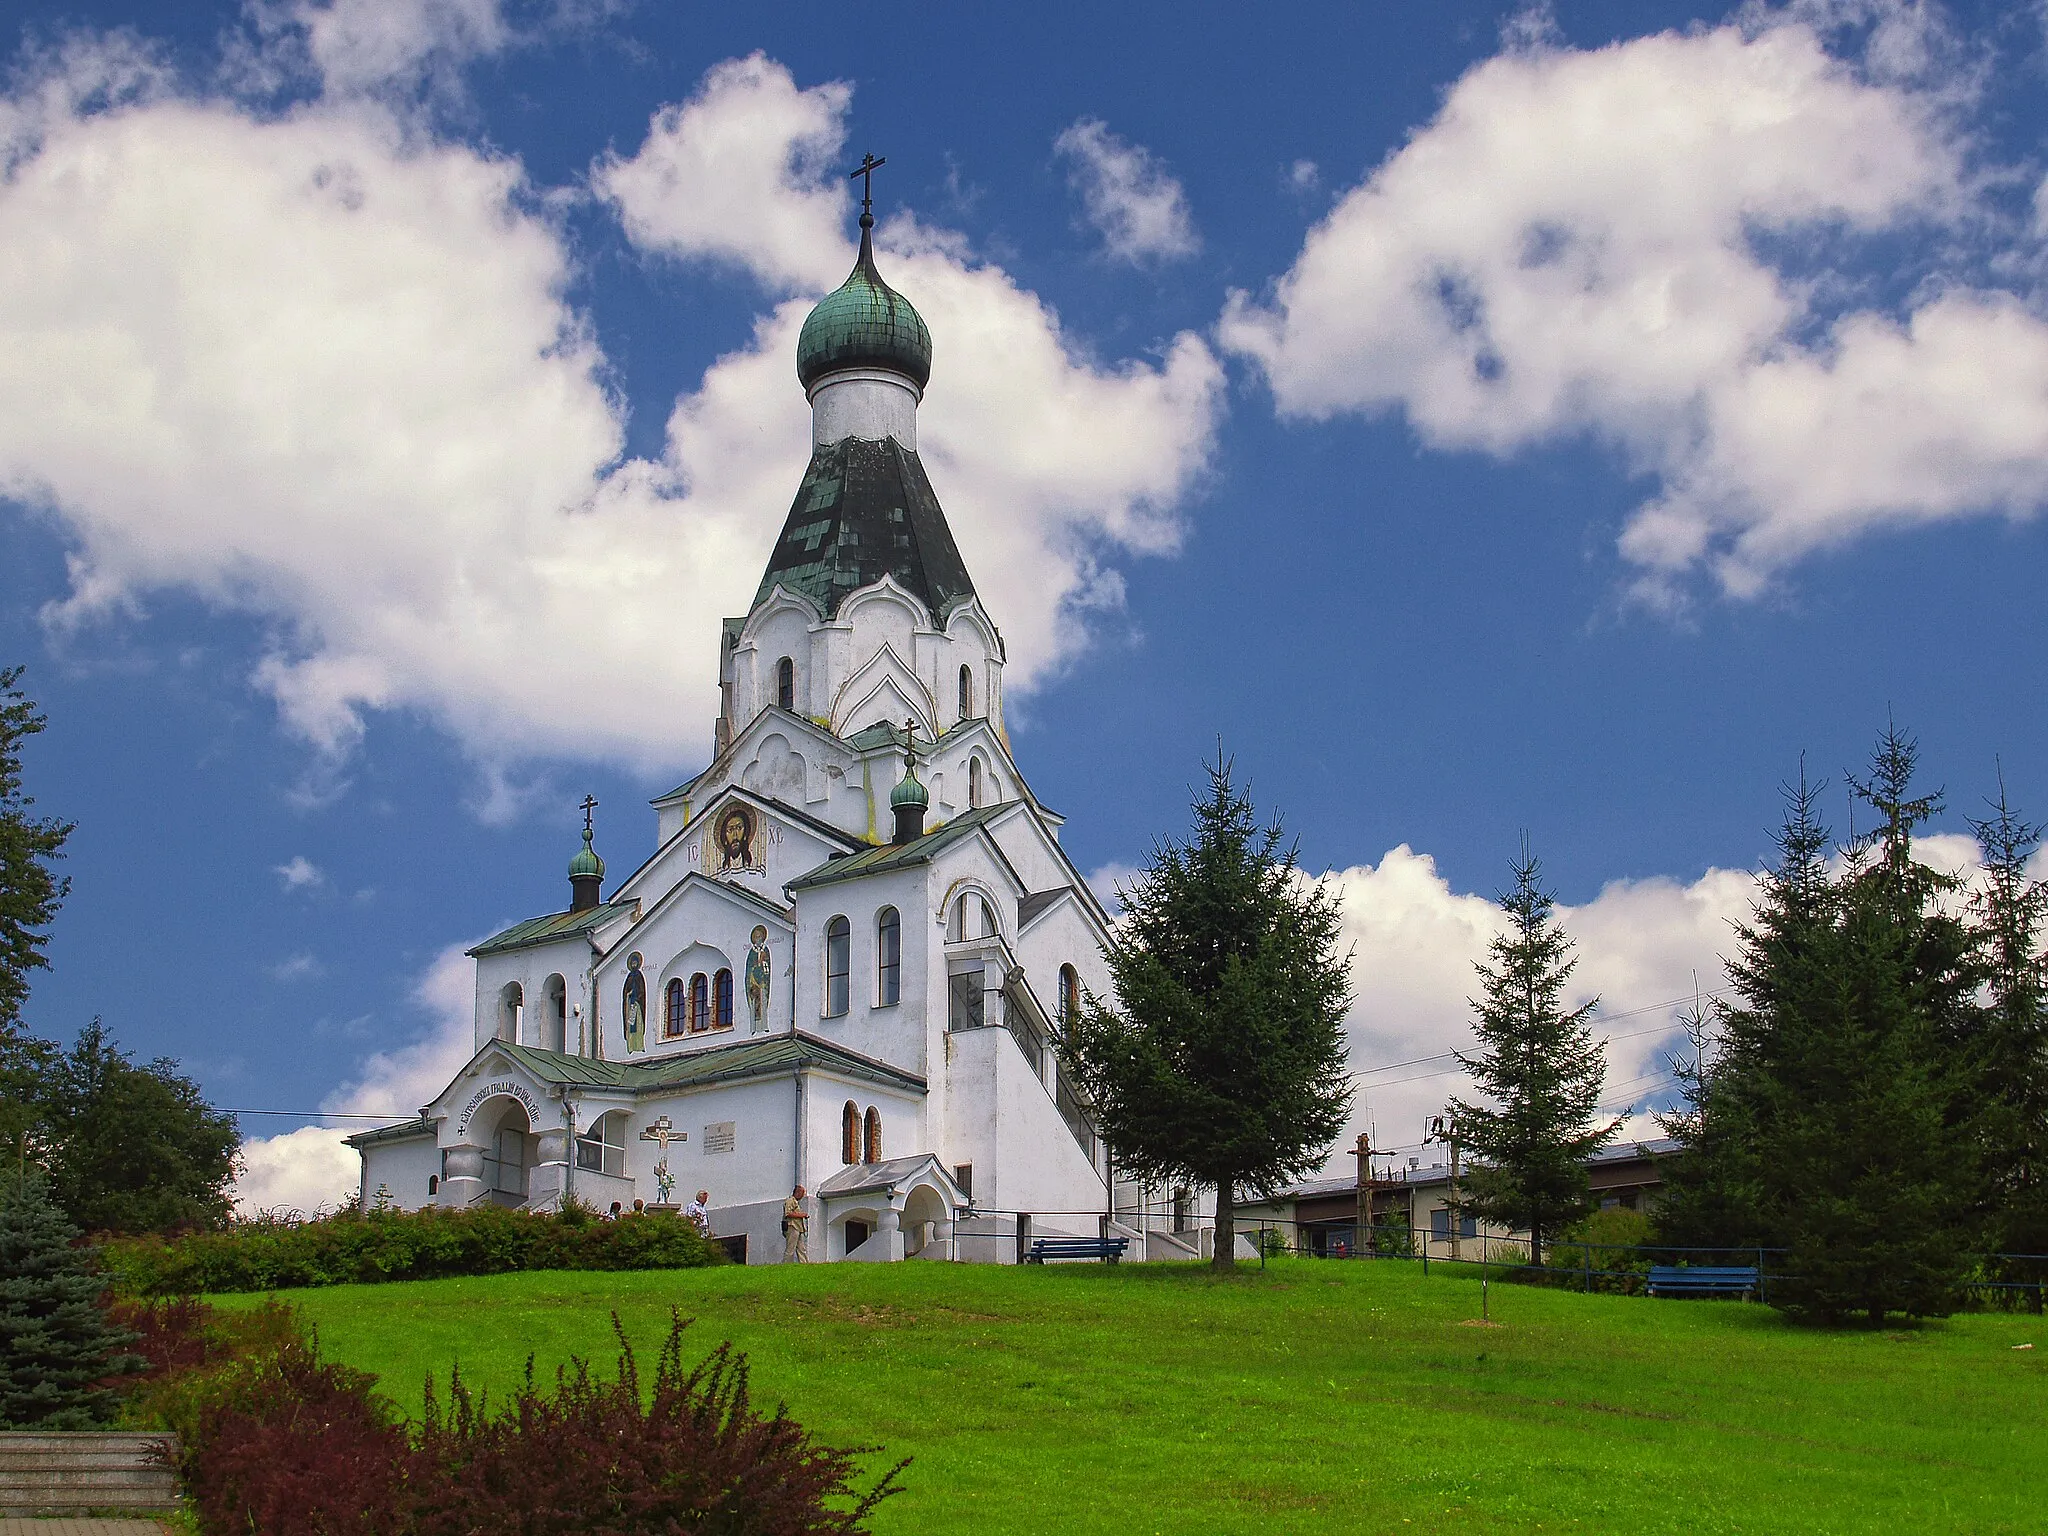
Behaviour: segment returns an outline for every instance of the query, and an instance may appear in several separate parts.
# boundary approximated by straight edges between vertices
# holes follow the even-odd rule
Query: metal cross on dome
[[[587,794],[579,808],[583,810],[585,817],[585,828],[586,842],[590,839],[593,833],[592,813],[599,803],[596,798]]]
[[[862,164],[850,173],[849,179],[862,179],[864,184],[863,197],[863,214],[871,216],[872,196],[872,172],[886,164],[886,158],[875,157],[871,153],[865,153]]]

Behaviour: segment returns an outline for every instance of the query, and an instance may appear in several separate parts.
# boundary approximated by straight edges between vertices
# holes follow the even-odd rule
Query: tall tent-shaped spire
[[[808,599],[829,619],[847,595],[888,577],[923,601],[936,620],[975,595],[973,584],[916,450],[916,412],[932,369],[931,335],[914,306],[883,279],[875,262],[871,198],[864,196],[858,257],[846,281],[817,304],[802,327],[796,358],[798,376],[813,406],[814,452],[754,598],[757,606],[779,585]],[[854,175],[867,180],[883,162],[870,155]]]

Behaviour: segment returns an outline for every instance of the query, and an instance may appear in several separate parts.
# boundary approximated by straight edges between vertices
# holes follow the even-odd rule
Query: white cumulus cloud
[[[1474,67],[1449,90],[1439,113],[1337,203],[1265,300],[1234,294],[1221,321],[1222,342],[1260,366],[1283,413],[1312,419],[1400,410],[1429,445],[1501,454],[1583,435],[1613,446],[1627,469],[1658,482],[1619,538],[1639,595],[1670,602],[1702,573],[1736,596],[1756,594],[1803,556],[1883,529],[1980,514],[2031,515],[2048,496],[2048,327],[2030,303],[1959,270],[1934,274],[1896,302],[1879,291],[1899,249],[1931,265],[2005,229],[1978,200],[1955,107],[1961,93],[1921,7],[1856,7],[1880,17],[1861,59],[1832,54],[1821,31],[1847,7],[1747,8],[1738,23],[1576,51],[1533,37]]]
[[[1429,1161],[1438,1154],[1420,1146],[1423,1123],[1455,1096],[1474,1097],[1475,1088],[1448,1053],[1474,1049],[1470,1000],[1479,990],[1475,967],[1504,925],[1493,896],[1454,891],[1431,857],[1402,844],[1373,865],[1354,866],[1328,874],[1343,900],[1344,942],[1351,946],[1354,1004],[1348,1023],[1350,1055],[1362,1089],[1346,1139],[1371,1125],[1377,1145]],[[1608,1040],[1605,1106],[1615,1113],[1669,1098],[1668,1055],[1682,1039],[1675,1024],[1679,1008],[1726,985],[1721,956],[1734,953],[1733,924],[1745,918],[1756,887],[1752,873],[1714,868],[1690,883],[1666,878],[1611,882],[1583,906],[1559,906],[1559,919],[1576,944],[1577,963],[1566,1005],[1600,999],[1593,1031]],[[1631,1136],[1658,1135],[1648,1114],[1638,1113],[1626,1129]],[[1349,1174],[1349,1159],[1340,1155],[1327,1171]]]
[[[413,1115],[440,1092],[474,1053],[474,963],[466,956],[467,943],[444,947],[414,985],[409,999],[428,1027],[413,1044],[369,1056],[351,1079],[326,1096],[320,1108],[329,1115],[390,1117],[394,1121]],[[306,1212],[334,1207],[360,1187],[360,1159],[343,1138],[367,1124],[358,1118],[342,1126],[313,1125],[243,1143],[243,1169],[235,1184],[235,1204],[242,1213],[282,1209]]]
[[[419,710],[487,765],[564,754],[668,771],[708,748],[719,617],[743,611],[808,454],[806,410],[791,367],[801,298],[763,311],[750,338],[674,404],[658,458],[623,458],[624,416],[599,338],[566,293],[574,274],[558,205],[512,158],[435,133],[378,95],[334,91],[279,111],[171,86],[129,43],[87,39],[24,75],[0,106],[0,409],[0,493],[47,515],[71,543],[71,592],[46,615],[57,630],[142,612],[151,593],[177,588],[266,621],[270,642],[251,670],[294,731],[338,759],[377,710]],[[1159,357],[1104,367],[1079,359],[1047,306],[944,234],[899,220],[892,273],[931,319],[940,348],[924,447],[969,559],[1006,637],[1020,690],[1085,644],[1089,610],[1116,599],[1115,552],[1170,548],[1180,499],[1206,460],[1222,395],[1218,363],[1192,334],[1170,340]],[[845,270],[844,187],[822,157],[844,139],[845,88],[797,90],[781,66],[756,58],[714,69],[690,104],[658,115],[641,152],[599,164],[594,178],[635,239],[676,256],[742,259],[775,291],[815,292]],[[492,47],[488,6],[409,9],[391,57]],[[313,17],[354,37],[330,56],[374,62],[384,44],[374,12],[334,6]],[[690,234],[717,225],[733,245]]]
[[[1145,146],[1127,143],[1098,118],[1080,118],[1055,139],[1055,154],[1068,165],[1069,182],[1081,199],[1085,217],[1101,236],[1109,256],[1135,264],[1194,255],[1201,247],[1182,186]]]

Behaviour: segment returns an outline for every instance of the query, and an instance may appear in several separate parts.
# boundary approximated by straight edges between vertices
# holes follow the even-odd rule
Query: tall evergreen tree
[[[50,866],[60,855],[74,824],[32,815],[34,799],[24,792],[22,749],[27,739],[45,730],[46,720],[18,686],[24,668],[0,669],[0,1040],[15,1036],[31,970],[47,967],[47,931],[68,889],[68,881],[57,877]]]
[[[1601,1122],[1595,1115],[1605,1080],[1604,1046],[1593,1039],[1587,1021],[1598,1000],[1567,1011],[1562,995],[1576,964],[1572,944],[1554,915],[1554,898],[1539,885],[1540,864],[1525,848],[1511,890],[1499,897],[1510,926],[1490,944],[1490,962],[1477,966],[1484,996],[1472,1002],[1481,1051],[1457,1057],[1491,1103],[1453,1102],[1461,1141],[1474,1157],[1463,1206],[1485,1219],[1531,1231],[1530,1263],[1541,1263],[1545,1238],[1590,1210],[1586,1159],[1614,1136],[1621,1121]]]
[[[211,1107],[176,1062],[162,1057],[140,1067],[122,1052],[96,1018],[79,1036],[72,1049],[53,1060],[41,1079],[39,1132],[54,1197],[73,1222],[89,1232],[137,1232],[223,1225],[231,1211],[231,1186],[241,1143],[235,1119]]]
[[[1089,995],[1061,1037],[1062,1050],[1094,1102],[1100,1128],[1122,1171],[1150,1181],[1193,1180],[1218,1190],[1214,1264],[1225,1271],[1234,1263],[1234,1197],[1239,1185],[1262,1193],[1318,1169],[1346,1120],[1351,1095],[1343,1023],[1350,999],[1346,958],[1336,952],[1340,926],[1336,896],[1327,886],[1303,881],[1277,822],[1261,829],[1250,798],[1232,785],[1232,765],[1220,758],[1208,771],[1208,794],[1195,800],[1193,836],[1157,844],[1151,864],[1122,895],[1125,911],[1106,949],[1115,1003]]]
[[[1738,1002],[1721,1010],[1722,1048],[1706,1080],[1700,1134],[1675,1171],[1673,1203],[1663,1222],[1667,1241],[1781,1248],[1786,1279],[1769,1292],[1775,1305],[1827,1323],[1860,1313],[1875,1322],[1890,1312],[1935,1316],[1951,1309],[1964,1260],[1974,1167],[1970,1131],[1958,1121],[1960,1063],[1974,1034],[1975,937],[1945,906],[1957,882],[1914,859],[1913,834],[1939,809],[1940,797],[1912,792],[1917,749],[1911,737],[1891,727],[1879,740],[1868,779],[1849,779],[1855,798],[1877,814],[1875,829],[1849,848],[1841,870],[1829,868],[1829,838],[1805,779],[1788,796],[1788,816],[1729,972]]]
[[[2027,864],[2041,843],[2044,827],[2021,818],[2008,803],[2001,771],[1999,793],[1989,817],[1970,822],[1981,848],[1986,879],[1971,906],[1983,950],[1987,995],[1981,1045],[1982,1141],[1991,1218],[1987,1238],[1995,1252],[2048,1254],[2048,963],[2042,955],[2044,928],[2048,928],[2048,886],[2029,877]]]
[[[115,1394],[97,1383],[140,1362],[119,1352],[134,1336],[114,1329],[98,1303],[105,1283],[93,1273],[91,1251],[73,1246],[78,1232],[49,1198],[39,1172],[10,1168],[0,1173],[0,1428],[57,1430],[88,1429],[111,1418]]]

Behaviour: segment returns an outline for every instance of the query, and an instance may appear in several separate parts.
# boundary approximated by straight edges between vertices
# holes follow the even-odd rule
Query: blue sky
[[[29,1021],[65,1039],[96,1013],[137,1053],[177,1055],[220,1103],[253,1109],[410,1110],[462,1037],[461,944],[561,901],[583,793],[599,796],[600,850],[622,871],[651,848],[650,797],[702,766],[713,708],[715,621],[744,608],[806,456],[792,327],[847,265],[853,209],[840,171],[873,149],[886,270],[932,322],[938,355],[923,422],[932,476],[1010,648],[1016,754],[1087,870],[1138,864],[1218,741],[1345,891],[1358,950],[1354,1056],[1366,1068],[1459,1044],[1470,962],[1523,831],[1544,859],[1615,1029],[1615,1108],[1657,1103],[1665,1003],[1707,985],[1800,755],[1837,786],[1890,714],[1919,733],[1954,835],[2002,771],[2022,809],[2048,809],[2039,585],[2048,543],[2048,325],[2042,320],[2045,31],[2040,7],[1965,5],[1323,7],[1250,28],[1241,8],[928,10],[285,0],[258,6],[31,5],[11,26],[0,120],[0,643],[53,719],[29,764],[43,808],[75,820],[73,885]],[[1397,1146],[1457,1082],[1435,1067],[1367,1077],[1379,1139]],[[277,1146],[265,1192],[300,1199],[333,1173],[332,1139]]]

